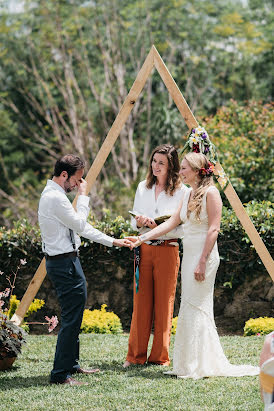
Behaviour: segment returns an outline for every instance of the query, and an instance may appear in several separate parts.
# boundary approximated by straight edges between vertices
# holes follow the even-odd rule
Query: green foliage
[[[265,271],[261,261],[248,236],[232,209],[223,206],[223,210],[220,234],[218,238],[218,245],[221,261],[216,280],[218,284],[223,284],[235,288],[247,278],[255,277],[260,272]],[[244,205],[249,216],[256,228],[270,253],[273,253],[273,220],[274,216],[273,207],[273,203],[266,201],[260,202],[252,201]]]
[[[93,226],[97,229],[103,232],[108,235],[112,236],[116,238],[125,238],[126,236],[133,235],[136,233],[132,228],[129,220],[125,220],[122,216],[117,216],[114,220],[111,216],[110,210],[106,209],[103,209],[103,216],[101,220],[97,220],[91,215],[90,221]]]
[[[251,200],[274,200],[274,179],[273,175],[274,149],[273,138],[274,126],[273,105],[252,101],[245,105],[240,104],[232,99],[227,106],[220,108],[215,116],[204,119],[204,124],[211,140],[216,146],[220,161],[233,186],[237,192],[242,202],[247,202]]]
[[[153,43],[157,47],[188,103],[197,116],[212,114],[231,98],[241,102],[252,99],[270,101],[273,72],[272,55],[273,12],[270,1],[229,2],[220,0],[214,2],[175,0],[165,2],[161,0],[144,1],[62,2],[36,2],[25,0],[20,13],[13,13],[4,3],[0,16],[0,79],[2,86],[0,97],[0,159],[4,177],[0,182],[2,196],[0,224],[9,225],[13,219],[27,215],[32,221],[36,221],[36,212],[40,191],[57,157],[66,152],[75,152],[84,157],[88,166],[92,163],[131,86]],[[156,74],[146,84],[101,174],[98,178],[98,196],[101,200],[96,210],[99,216],[102,208],[106,206],[125,216],[128,205],[121,198],[121,185],[130,191],[147,167],[149,153],[158,143],[169,142],[178,146],[186,127],[177,109],[169,97],[160,77]],[[250,201],[253,181],[244,194],[243,201]],[[236,188],[243,188],[245,181],[240,180]],[[260,185],[266,184],[262,173]],[[255,193],[255,199],[267,199],[259,196]],[[248,165],[250,176],[253,167]]]
[[[84,310],[83,319],[82,323],[81,328],[82,333],[111,334],[121,334],[123,331],[121,322],[118,316],[112,312],[107,312],[106,309],[107,305],[103,304],[101,307],[101,310],[94,310],[90,311],[89,309]]]
[[[254,319],[252,318],[247,321],[246,322],[244,328],[244,336],[248,336],[260,334],[261,335],[266,335],[273,331],[274,331],[274,318],[264,317],[260,317]]]

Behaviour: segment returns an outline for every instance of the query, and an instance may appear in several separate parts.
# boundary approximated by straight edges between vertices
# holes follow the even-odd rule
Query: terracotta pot
[[[6,370],[12,367],[12,365],[14,362],[16,358],[17,357],[13,357],[9,358],[7,357],[3,359],[0,359],[0,370]]]

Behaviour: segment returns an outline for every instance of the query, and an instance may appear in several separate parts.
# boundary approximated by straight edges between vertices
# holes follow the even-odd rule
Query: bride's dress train
[[[204,244],[207,235],[208,225],[208,221],[206,209],[206,194],[204,195],[200,217],[200,221],[196,221],[192,212],[188,220],[186,215],[188,202],[190,191],[186,193],[180,216],[184,224],[183,254],[182,269],[182,287],[181,304],[178,319],[173,356],[173,370],[165,373],[166,374],[176,375],[180,378],[193,378],[195,379],[212,376],[238,376],[255,375],[259,374],[259,367],[247,365],[233,365],[229,363],[223,351],[216,329],[213,310],[213,295],[215,278],[219,263],[219,256],[216,242],[207,262],[206,268],[205,281],[201,282],[196,281],[194,277],[194,271],[198,263]],[[217,190],[213,185],[207,190]]]

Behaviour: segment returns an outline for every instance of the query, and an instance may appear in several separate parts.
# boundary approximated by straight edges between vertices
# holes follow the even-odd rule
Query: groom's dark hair
[[[58,177],[61,175],[62,171],[66,171],[68,174],[68,178],[75,174],[77,170],[85,169],[85,165],[84,161],[79,158],[79,157],[72,154],[68,154],[57,160],[57,161],[54,168],[54,176]]]

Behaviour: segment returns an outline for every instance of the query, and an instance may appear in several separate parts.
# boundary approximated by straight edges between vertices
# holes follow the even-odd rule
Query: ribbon
[[[135,277],[135,281],[136,293],[138,293],[139,287],[139,278],[140,274],[139,270],[140,260],[140,247],[136,247],[135,249],[134,247],[134,265]]]

